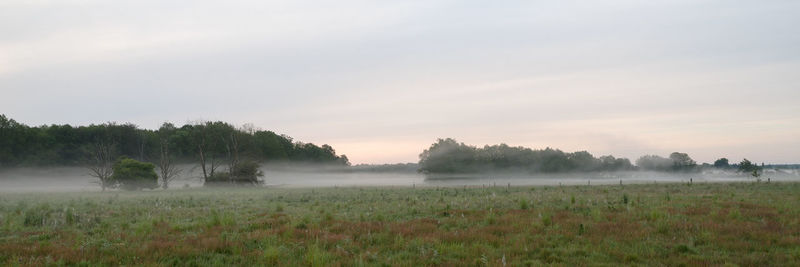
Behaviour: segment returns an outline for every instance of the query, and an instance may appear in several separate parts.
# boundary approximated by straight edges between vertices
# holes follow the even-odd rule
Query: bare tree
[[[203,172],[204,181],[208,181],[209,177],[214,176],[216,169],[220,166],[217,157],[212,153],[208,153],[206,143],[205,135],[204,135],[198,144],[198,152],[199,156],[200,166]]]
[[[239,163],[239,143],[238,138],[235,131],[231,131],[229,140],[222,140],[225,144],[227,152],[228,158],[228,165],[229,179],[232,181],[234,178],[235,169]]]
[[[261,131],[261,128],[257,127],[252,123],[244,123],[240,128],[241,131],[250,135],[252,135],[256,132]]]
[[[213,177],[217,168],[220,166],[215,151],[216,144],[213,137],[214,133],[212,128],[213,124],[209,122],[198,122],[194,125],[193,134],[193,142],[196,143],[199,162],[203,175],[204,182],[208,182],[210,177]]]
[[[170,124],[165,123],[161,128],[159,132],[161,136],[160,137],[160,159],[158,163],[161,179],[161,185],[163,189],[167,189],[170,183],[173,179],[177,177],[182,170],[178,168],[174,163],[171,156],[169,148],[169,138],[171,131],[174,131],[174,126]]]
[[[209,176],[207,171],[206,164],[206,159],[204,151],[205,149],[205,136],[201,135],[198,141],[197,147],[199,159],[200,166],[202,170],[203,174],[204,181],[207,181]],[[212,176],[213,174],[213,169],[212,171]]]
[[[89,166],[90,173],[89,175],[98,179],[97,183],[101,186],[102,191],[114,186],[114,183],[111,178],[113,171],[112,167],[113,165],[113,145],[107,142],[100,141],[95,144],[93,151],[94,161],[93,165]]]

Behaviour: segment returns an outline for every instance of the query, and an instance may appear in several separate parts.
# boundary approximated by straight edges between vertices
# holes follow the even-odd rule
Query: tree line
[[[425,173],[466,173],[496,171],[518,171],[532,173],[593,172],[639,170],[673,172],[696,172],[708,167],[727,168],[736,168],[739,172],[752,173],[759,173],[761,168],[745,159],[738,165],[731,165],[725,157],[717,160],[713,166],[709,164],[698,165],[687,153],[673,152],[667,158],[656,155],[646,155],[639,158],[635,161],[635,166],[628,158],[617,158],[611,155],[596,157],[585,151],[567,153],[558,149],[548,148],[536,150],[523,147],[512,147],[505,144],[486,146],[481,148],[460,143],[451,138],[438,140],[419,155],[419,171]]]
[[[419,163],[421,172],[430,173],[462,173],[492,171],[521,171],[535,173],[579,172],[600,171],[616,171],[631,170],[635,168],[627,158],[616,158],[610,155],[597,158],[585,151],[566,153],[560,150],[549,148],[538,150],[522,147],[512,147],[505,144],[486,146],[480,148],[460,143],[451,138],[439,139],[439,140],[421,153]]]
[[[165,123],[156,130],[142,129],[131,123],[119,124],[111,122],[86,126],[56,125],[47,125],[31,127],[0,114],[0,167],[56,165],[73,166],[96,165],[98,160],[114,160],[123,156],[159,166],[174,162],[189,163],[199,163],[205,177],[211,177],[221,165],[234,166],[238,161],[247,160],[259,162],[276,161],[287,161],[342,165],[350,165],[349,161],[345,155],[337,155],[334,149],[327,144],[320,146],[310,143],[297,142],[287,135],[280,135],[271,131],[259,130],[250,125],[239,127],[220,121],[191,123],[179,127],[171,123]],[[166,173],[171,170],[159,170]]]

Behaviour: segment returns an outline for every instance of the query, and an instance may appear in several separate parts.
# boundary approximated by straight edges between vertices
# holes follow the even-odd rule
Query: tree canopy
[[[587,151],[565,152],[558,149],[548,148],[538,150],[522,147],[512,147],[505,144],[495,145],[487,145],[481,148],[460,143],[453,138],[438,139],[438,140],[419,155],[420,172],[431,173],[467,173],[493,171],[518,171],[532,173],[589,172],[606,171],[645,170],[659,171],[682,172],[699,171],[700,169],[697,164],[687,153],[673,152],[667,158],[656,155],[645,155],[636,160],[636,167],[626,158],[616,158],[610,155],[601,156],[597,158]]]
[[[585,151],[567,153],[557,149],[547,148],[540,151],[522,147],[512,147],[505,144],[486,146],[479,148],[460,143],[451,138],[438,140],[420,154],[420,171],[430,173],[448,173],[494,171],[520,171],[534,173],[578,172],[597,171],[611,171],[630,170],[634,168],[628,159],[610,156],[604,156],[597,158]]]
[[[155,171],[155,165],[151,163],[137,161],[137,160],[125,157],[121,157],[113,164],[113,172],[111,179],[118,184],[120,188],[127,190],[150,189],[158,188],[158,176]]]
[[[761,174],[763,170],[762,171],[763,168],[753,163],[749,160],[745,158],[738,165],[738,172],[745,173],[751,175],[756,178],[758,178]]]
[[[686,153],[674,152],[670,154],[669,158],[665,158],[657,155],[645,155],[636,160],[636,166],[642,170],[659,171],[696,171],[698,170],[696,162]]]
[[[57,125],[45,125],[34,127],[19,123],[0,114],[0,167],[47,165],[84,165],[92,162],[95,144],[100,142],[112,145],[116,156],[124,156],[141,161],[158,162],[163,142],[169,142],[169,153],[181,162],[194,162],[202,150],[208,161],[225,159],[233,145],[230,140],[235,140],[241,156],[257,161],[292,161],[342,165],[350,165],[345,155],[335,155],[335,150],[329,145],[318,146],[311,143],[295,142],[291,137],[264,130],[255,130],[251,127],[237,128],[230,124],[219,121],[188,124],[178,127],[168,123],[156,130],[142,129],[131,123],[121,124],[112,122],[85,126]]]
[[[729,161],[727,158],[719,158],[721,159],[717,159],[713,164],[714,167],[721,168],[727,168],[730,166]]]

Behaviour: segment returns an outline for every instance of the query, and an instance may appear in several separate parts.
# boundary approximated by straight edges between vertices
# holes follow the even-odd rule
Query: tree
[[[630,161],[626,158],[616,158],[610,155],[602,156],[598,159],[600,163],[599,170],[608,171],[615,171],[630,170],[634,168]]]
[[[231,181],[236,184],[244,184],[257,185],[263,183],[258,178],[264,176],[263,172],[259,169],[260,165],[254,161],[241,161],[243,162],[238,162],[230,172]]]
[[[138,190],[144,188],[154,189],[158,187],[158,176],[155,171],[155,167],[152,163],[137,161],[137,160],[125,157],[121,157],[113,164],[113,173],[111,177],[114,181],[118,182],[121,188],[127,190]]]
[[[208,181],[210,177],[214,176],[217,169],[220,165],[220,159],[223,158],[226,150],[225,145],[225,130],[232,127],[222,122],[203,122],[189,126],[191,130],[191,139],[189,143],[193,144],[195,148],[203,175],[204,181]]]
[[[113,178],[113,145],[107,142],[100,141],[95,144],[93,151],[94,159],[94,163],[88,167],[90,171],[89,175],[98,179],[97,183],[101,186],[101,190],[104,191],[108,188],[112,188],[116,186],[116,182]]]
[[[536,153],[538,159],[533,162],[535,164],[533,170],[539,172],[551,173],[560,172],[571,171],[573,168],[573,164],[569,160],[566,154],[562,151],[558,149],[553,149],[548,147],[544,150],[538,151],[540,153]]]
[[[752,176],[757,179],[761,176],[761,170],[763,169],[759,168],[754,169],[751,173],[751,177]],[[760,179],[759,180],[760,182]]]
[[[348,157],[344,154],[339,157],[339,163],[344,166],[351,166],[351,164]]]
[[[581,171],[589,171],[596,170],[600,164],[600,161],[593,156],[593,155],[586,151],[579,151],[577,152],[566,154],[572,165],[572,169],[575,169]]]
[[[755,178],[758,178],[761,174],[762,168],[745,158],[739,163],[738,172],[744,173],[748,173],[749,174]]]
[[[693,169],[698,164],[686,153],[674,152],[670,154],[670,158],[672,161],[672,166],[673,170],[678,171],[687,171]]]
[[[178,168],[173,162],[173,157],[170,151],[170,146],[172,142],[171,136],[174,136],[176,129],[174,125],[170,123],[164,123],[159,129],[158,131],[160,147],[160,153],[158,165],[160,174],[162,188],[167,189],[170,183],[182,170]]]
[[[713,165],[718,168],[727,168],[731,165],[729,165],[729,160],[726,158],[720,158],[715,161]]]
[[[240,159],[239,156],[239,150],[240,146],[238,134],[236,131],[232,131],[228,134],[227,138],[223,137],[223,141],[227,153],[228,163],[228,171],[232,174],[239,164]]]
[[[17,162],[18,160],[17,154],[15,150],[22,145],[20,138],[22,136],[21,129],[21,125],[14,120],[8,118],[4,115],[0,114],[0,168],[7,164],[9,165]]]
[[[665,158],[655,155],[645,155],[636,160],[636,166],[644,170],[648,170],[663,171],[670,169],[673,165],[673,160]]]
[[[284,136],[278,135],[270,131],[256,131],[253,136],[253,142],[251,148],[258,151],[254,151],[254,156],[260,157],[267,160],[289,160],[290,153],[292,152],[293,146],[291,138]]]
[[[474,168],[473,164],[475,156],[475,148],[468,146],[463,143],[459,143],[455,140],[451,138],[445,139],[438,139],[436,143],[432,144],[431,147],[425,150],[419,155],[420,159],[419,163],[421,172],[440,173],[444,173],[467,172]]]

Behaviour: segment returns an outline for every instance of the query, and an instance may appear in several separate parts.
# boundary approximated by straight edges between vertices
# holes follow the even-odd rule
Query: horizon
[[[791,33],[800,22],[800,2],[772,1],[733,3],[726,1],[633,1],[530,3],[525,1],[489,4],[470,1],[396,1],[380,3],[349,1],[319,3],[276,1],[258,3],[228,2],[223,8],[211,1],[196,1],[189,4],[140,1],[132,3],[73,0],[54,2],[6,1],[0,5],[0,98],[1,114],[30,126],[58,124],[85,125],[115,121],[153,130],[165,121],[180,124],[201,120],[227,122],[237,126],[247,123],[309,143],[330,145],[354,164],[377,164],[419,161],[418,155],[439,138],[450,138],[478,147],[503,143],[535,149],[554,148],[569,152],[585,150],[596,156],[609,154],[634,160],[643,155],[668,155],[672,152],[688,153],[698,164],[726,157],[734,163],[744,158],[760,163],[789,164],[800,163],[800,74],[800,36]]]

